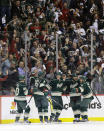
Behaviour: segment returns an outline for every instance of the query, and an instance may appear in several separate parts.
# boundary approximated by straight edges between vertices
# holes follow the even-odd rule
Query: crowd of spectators
[[[104,10],[104,4],[103,0],[0,0],[0,95],[14,95],[14,90],[15,84],[18,80],[18,75],[25,75],[27,70],[28,76],[32,73],[39,71],[44,71],[46,74],[46,79],[48,80],[53,79],[56,71],[56,34],[58,34],[58,59],[59,67],[58,65],[59,70],[67,76],[74,73],[86,76],[91,70],[91,33],[93,33],[93,61],[94,67],[92,73],[94,77],[93,83],[93,87],[96,93],[104,94],[104,87],[101,81],[103,82],[104,73],[103,68],[104,68],[103,64],[104,60],[104,35],[98,31],[101,29],[104,29],[104,18],[103,14]],[[26,70],[25,66],[26,62],[25,53],[27,53],[27,63],[28,67]],[[27,45],[27,52],[26,49],[26,43]]]

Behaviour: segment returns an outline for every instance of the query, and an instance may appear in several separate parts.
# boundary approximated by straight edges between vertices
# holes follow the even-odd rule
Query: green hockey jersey
[[[69,94],[70,91],[71,79],[65,79],[67,80],[63,80],[63,89],[65,94]]]
[[[88,98],[93,97],[93,96],[89,82],[86,81],[80,84],[80,91],[82,94],[83,98]]]
[[[33,93],[39,95],[44,95],[45,90],[48,90],[49,88],[49,87],[46,80],[42,78],[36,77],[31,77],[30,80],[30,85],[33,90]]]
[[[64,89],[63,85],[63,81],[61,80],[53,79],[55,80],[51,80],[49,84],[51,88],[51,95],[54,96],[61,96],[63,91],[63,87]]]
[[[70,84],[71,82],[70,87],[70,97],[74,97],[81,96],[81,93],[76,91],[76,87],[78,89],[80,85],[80,84],[79,80],[75,81],[74,79],[71,79]]]
[[[28,90],[26,84],[22,82],[18,82],[16,85],[15,94],[15,98],[13,99],[20,101],[25,101],[26,99],[26,95],[28,95]]]

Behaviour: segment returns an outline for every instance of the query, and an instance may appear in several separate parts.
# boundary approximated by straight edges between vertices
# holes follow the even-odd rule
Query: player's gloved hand
[[[48,95],[48,92],[44,92],[44,94],[47,98]]]
[[[51,96],[48,95],[48,96],[45,97],[49,100],[50,98],[51,100]]]
[[[71,91],[72,93],[76,93],[76,88],[72,88]]]
[[[33,90],[35,92],[37,92],[37,88],[35,86]]]
[[[47,97],[49,93],[48,90],[45,90],[44,93],[45,96]]]

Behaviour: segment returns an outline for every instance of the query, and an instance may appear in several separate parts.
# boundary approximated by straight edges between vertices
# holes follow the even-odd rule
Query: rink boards
[[[6,124],[13,123],[16,115],[17,113],[17,108],[14,102],[14,97],[8,96],[0,96],[0,123],[2,124]],[[89,120],[94,121],[104,121],[104,95],[99,95],[97,96],[101,103],[101,105],[100,105],[95,97],[94,98],[94,99],[89,106],[88,111]],[[63,108],[62,112],[60,116],[60,120],[62,120],[64,122],[72,122],[73,118],[73,114],[72,110],[70,106],[70,98],[69,96],[65,97],[67,96],[62,96],[63,101],[64,105],[64,110]],[[34,102],[34,101],[33,97],[32,100],[31,100],[29,105],[31,109],[29,117],[32,123],[39,123],[39,119],[37,109]],[[49,106],[48,109],[49,111],[48,115],[50,116],[51,111],[50,104],[49,102]],[[29,100],[31,96],[27,96],[27,101]],[[24,116],[21,116],[21,120],[23,117]]]

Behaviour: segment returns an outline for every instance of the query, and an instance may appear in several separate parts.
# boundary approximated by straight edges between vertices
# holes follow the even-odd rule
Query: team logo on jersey
[[[61,83],[56,85],[58,86],[56,87],[61,88],[63,84],[63,83]]]
[[[71,83],[70,88],[74,88],[79,84],[77,83],[73,84],[72,85]]]
[[[12,104],[11,107],[11,109],[15,109],[16,107],[16,103],[14,102],[10,103]]]

